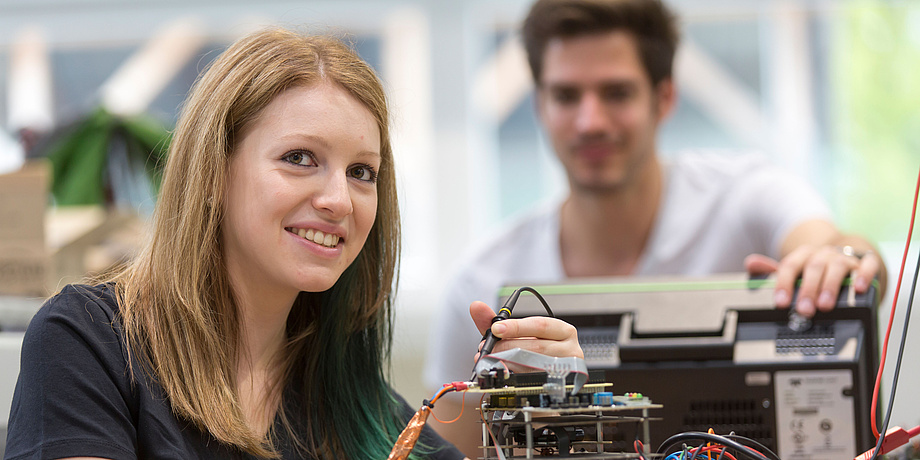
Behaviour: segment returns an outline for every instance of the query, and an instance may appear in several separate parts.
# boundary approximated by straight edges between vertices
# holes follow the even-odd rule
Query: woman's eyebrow
[[[305,140],[313,142],[326,149],[331,148],[331,145],[324,137],[311,134],[293,133],[281,135],[280,139],[285,140],[290,140],[301,141]]]

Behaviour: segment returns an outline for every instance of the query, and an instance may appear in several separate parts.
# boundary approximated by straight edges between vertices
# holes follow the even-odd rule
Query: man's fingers
[[[820,304],[820,291],[828,290],[835,294],[838,290],[843,278],[848,271],[846,259],[852,259],[839,253],[835,247],[825,246],[814,251],[805,263],[802,273],[802,279],[799,288],[796,309],[800,314],[806,317],[812,317],[818,308],[824,311],[833,308],[833,300],[828,304]],[[827,276],[831,267],[835,267],[833,274],[843,271],[843,276],[828,280]],[[831,283],[836,282],[836,289],[828,287]]]
[[[826,267],[816,303],[817,308],[821,311],[830,311],[835,307],[838,294],[844,279],[859,266],[859,261],[854,257],[839,253],[833,253],[826,263]]]
[[[856,275],[853,281],[855,290],[861,294],[867,291],[871,282],[879,273],[881,269],[882,263],[880,256],[874,252],[870,251],[865,254],[860,260],[856,271]]]
[[[744,265],[747,272],[752,275],[765,275],[775,272],[779,265],[779,262],[774,259],[762,254],[749,254],[744,260]]]
[[[801,274],[806,261],[812,254],[816,248],[809,246],[802,246],[793,251],[780,261],[776,271],[776,286],[774,296],[774,301],[777,307],[782,308],[790,307],[796,280]]]

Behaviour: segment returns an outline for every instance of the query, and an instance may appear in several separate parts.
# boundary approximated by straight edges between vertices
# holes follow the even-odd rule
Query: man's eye
[[[557,90],[552,92],[553,101],[554,99],[557,103],[566,104],[571,104],[577,101],[579,96],[577,91],[571,90]]]
[[[351,177],[359,180],[371,182],[375,182],[377,177],[376,173],[373,168],[367,165],[360,165],[352,168],[349,173]]]
[[[609,88],[604,90],[603,95],[604,99],[608,101],[615,102],[621,102],[629,100],[632,96],[634,92],[631,88],[616,87],[618,88]]]

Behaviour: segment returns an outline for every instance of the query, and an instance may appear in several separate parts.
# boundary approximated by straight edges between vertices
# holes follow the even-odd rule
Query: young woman
[[[6,459],[86,457],[120,459],[151,458],[385,458],[413,410],[389,388],[385,376],[391,336],[391,307],[399,248],[399,220],[386,100],[380,83],[369,66],[339,41],[273,29],[248,36],[229,47],[197,81],[182,111],[170,149],[151,236],[142,252],[127,266],[94,285],[69,286],[48,301],[32,321],[23,344],[22,364],[9,423]],[[504,321],[504,348],[525,345],[563,355],[581,355],[574,328],[556,320],[534,319]],[[415,448],[418,458],[454,459],[463,455],[428,430]],[[479,302],[471,308],[476,323],[486,327],[492,311]]]

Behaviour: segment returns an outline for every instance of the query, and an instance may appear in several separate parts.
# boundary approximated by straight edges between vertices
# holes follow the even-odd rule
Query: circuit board
[[[575,385],[570,384],[555,388],[546,373],[508,374],[499,369],[480,377],[478,385],[465,390],[470,393],[482,393],[481,411],[482,429],[482,459],[528,459],[538,457],[560,457],[586,459],[652,458],[648,445],[648,423],[654,420],[649,411],[663,406],[651,402],[649,398],[638,393],[615,395],[608,390],[613,384],[596,381],[600,375],[594,375],[574,393]],[[634,450],[615,450],[612,442],[604,437],[612,426],[623,423],[636,424],[644,434],[643,442],[636,442]]]

